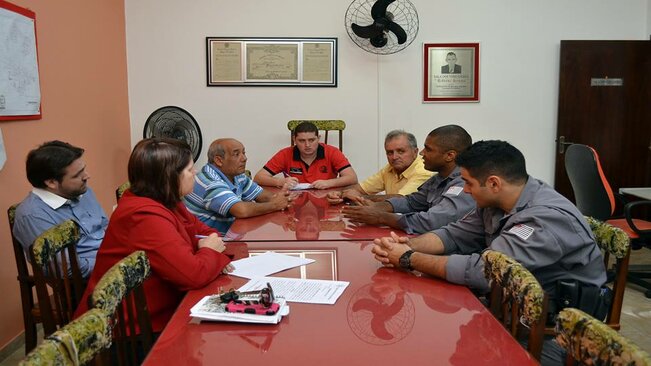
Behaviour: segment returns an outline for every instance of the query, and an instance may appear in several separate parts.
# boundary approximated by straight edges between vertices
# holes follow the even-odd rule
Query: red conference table
[[[367,240],[390,235],[392,230],[400,235],[406,235],[402,230],[392,229],[388,227],[378,227],[370,225],[354,223],[343,216],[341,212],[343,205],[330,206],[325,197],[328,191],[319,191],[311,190],[307,191],[296,192],[299,196],[295,199],[291,208],[284,211],[279,211],[260,216],[243,219],[236,219],[225,236],[226,240],[250,242],[257,241],[302,241]]]
[[[318,259],[314,264],[281,272],[276,276],[342,280],[351,282],[335,305],[290,303],[290,313],[278,325],[263,325],[198,321],[189,317],[189,309],[205,295],[216,293],[220,287],[229,288],[242,286],[247,280],[223,275],[205,288],[189,292],[164,330],[145,361],[144,365],[207,365],[212,364],[269,366],[278,365],[376,365],[396,364],[417,365],[525,365],[536,363],[467,288],[393,269],[380,268],[370,253],[371,241],[335,241],[295,242],[246,242],[249,251],[275,249]],[[241,253],[243,243],[237,243]]]

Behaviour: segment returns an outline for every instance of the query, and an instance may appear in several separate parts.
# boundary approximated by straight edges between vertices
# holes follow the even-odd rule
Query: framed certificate
[[[207,86],[312,86],[337,87],[337,38],[253,38],[231,37],[206,37],[207,59]]]
[[[425,43],[423,47],[423,68],[424,72],[423,83],[423,102],[479,102],[479,43],[443,43],[439,44]]]

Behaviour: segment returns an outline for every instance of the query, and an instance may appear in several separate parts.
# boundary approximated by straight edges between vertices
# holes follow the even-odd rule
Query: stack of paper
[[[202,320],[234,322],[259,323],[275,324],[279,323],[282,317],[289,314],[289,308],[284,299],[275,299],[280,306],[279,311],[274,315],[263,315],[240,313],[235,313],[227,312],[225,308],[226,304],[220,302],[218,295],[211,295],[205,297],[192,307],[191,312],[191,316]]]

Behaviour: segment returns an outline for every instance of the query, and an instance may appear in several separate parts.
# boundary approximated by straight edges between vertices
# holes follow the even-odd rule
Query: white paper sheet
[[[266,252],[266,253],[259,255],[241,259],[231,263],[235,268],[235,270],[228,274],[249,279],[260,277],[264,277],[287,269],[309,264],[316,260],[302,258],[271,252]]]
[[[312,188],[312,185],[309,183],[297,183],[295,186],[290,189],[290,190],[294,191],[299,190],[307,190]]]
[[[262,278],[257,278],[253,279],[239,289],[239,291],[252,291],[262,289],[267,283],[271,284],[275,296],[284,298],[288,302],[312,303],[317,304],[334,304],[349,284],[349,282],[341,281],[312,280],[275,277],[266,277]]]

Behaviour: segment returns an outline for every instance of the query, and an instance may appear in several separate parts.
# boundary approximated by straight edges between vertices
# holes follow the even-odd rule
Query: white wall
[[[510,141],[525,153],[530,173],[549,182],[553,181],[554,152],[557,106],[559,46],[561,39],[648,39],[651,0],[493,0],[473,0],[452,2],[412,0],[420,17],[420,31],[413,44],[396,55],[376,56],[359,49],[348,37],[342,21],[350,0],[316,1],[312,0],[238,1],[214,0],[126,0],[129,89],[133,144],[141,137],[145,120],[152,111],[163,105],[178,105],[188,110],[200,123],[204,137],[204,154],[210,142],[216,137],[236,137],[245,144],[249,158],[248,168],[255,173],[275,151],[289,143],[286,122],[291,119],[343,119],[348,123],[343,149],[362,179],[385,163],[381,142],[385,133],[394,128],[403,128],[416,134],[420,145],[429,130],[444,124],[457,123],[465,127],[475,139],[502,139]],[[206,87],[205,36],[339,37],[339,86],[335,88],[241,87]],[[481,103],[422,104],[422,42],[467,42],[481,42]]]

